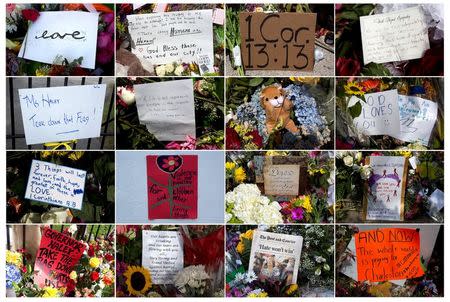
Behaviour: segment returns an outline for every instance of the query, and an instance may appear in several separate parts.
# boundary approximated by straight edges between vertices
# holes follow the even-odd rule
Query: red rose
[[[97,281],[99,278],[99,273],[96,271],[95,271],[91,273],[90,277],[91,281]]]
[[[336,72],[338,76],[352,76],[359,75],[359,74],[361,70],[361,66],[360,62],[354,59],[350,58],[339,57],[336,63]]]
[[[439,46],[431,48],[426,51],[421,59],[411,60],[406,66],[405,75],[410,76],[442,76],[444,72],[444,52],[443,47]]]
[[[252,136],[252,142],[260,148],[264,147],[263,146],[263,139],[260,135],[258,131],[256,129],[252,131],[247,133],[246,135],[248,136]]]
[[[95,254],[95,248],[91,245],[89,245],[88,254],[89,257],[93,257]]]
[[[22,11],[22,15],[25,20],[28,20],[33,22],[36,21],[40,14],[36,9],[25,9],[23,10]]]
[[[129,240],[125,235],[121,234],[117,236],[117,241],[119,244],[120,245],[124,245],[128,244]]]
[[[114,257],[110,254],[107,254],[103,257],[109,262],[114,260]]]
[[[241,144],[240,139],[238,133],[232,128],[228,128],[227,126],[226,131],[226,148],[228,149],[232,149],[236,150],[237,149],[241,149]]]

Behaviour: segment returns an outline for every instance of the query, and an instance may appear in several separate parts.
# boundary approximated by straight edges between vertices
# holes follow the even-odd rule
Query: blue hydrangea
[[[265,128],[266,118],[265,111],[261,105],[260,100],[260,93],[263,87],[259,87],[253,94],[250,101],[239,106],[236,113],[237,118],[238,122],[242,123],[247,122],[252,126],[256,128],[263,139],[264,143],[266,143],[268,138]]]
[[[9,288],[13,288],[13,282],[15,283],[19,283],[22,279],[22,275],[20,269],[14,265],[10,264],[7,264],[6,267],[6,287]]]

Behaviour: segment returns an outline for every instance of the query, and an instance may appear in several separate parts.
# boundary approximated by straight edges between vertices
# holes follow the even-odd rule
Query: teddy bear
[[[292,101],[287,98],[285,91],[280,84],[273,84],[262,89],[260,96],[260,102],[265,111],[266,115],[266,128],[269,135],[277,125],[281,122],[282,127],[294,134],[298,134],[299,130],[298,128],[290,117],[291,111],[293,107]]]

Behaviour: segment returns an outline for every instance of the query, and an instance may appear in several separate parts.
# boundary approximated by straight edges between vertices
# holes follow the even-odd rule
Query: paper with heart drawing
[[[51,142],[58,142],[76,139],[99,137],[101,129],[106,90],[106,84],[71,86],[40,88],[22,89],[18,90],[26,141],[28,145]]]
[[[360,17],[360,23],[362,44],[364,61],[365,65],[372,62],[377,63],[383,63],[417,59],[422,57],[425,51],[430,48],[428,36],[428,26],[424,14],[419,6],[387,13]]]
[[[152,284],[174,284],[174,278],[183,268],[184,261],[183,244],[183,240],[181,234],[175,231],[162,231],[142,230],[142,266],[148,269],[151,273]]]
[[[37,160],[33,160],[31,165],[25,194],[25,198],[32,200],[69,208],[80,210],[82,209],[86,174],[86,171],[42,161]]]
[[[299,191],[299,185],[300,165],[266,165],[264,168],[264,193],[267,195],[290,196],[297,196]]]
[[[358,130],[367,135],[387,135],[396,136],[400,131],[400,118],[398,100],[398,93],[396,89],[381,92],[365,94],[365,102],[355,96],[351,97],[348,103],[348,108],[359,102],[360,102],[362,106],[361,114],[352,121]]]
[[[198,197],[198,160],[197,155],[147,155],[147,181],[148,203],[148,211],[149,219],[197,219]]]
[[[188,135],[196,137],[193,81],[190,79],[172,81],[158,82],[146,84],[134,85],[138,115],[140,122],[146,125],[148,130],[159,140],[164,141],[184,141]]]
[[[95,69],[97,39],[98,23],[99,13],[84,12],[76,11],[52,11],[50,12],[40,12],[38,19],[29,26],[27,34],[21,48],[18,56],[27,59],[44,63],[53,64],[57,56],[61,56],[70,62],[83,56],[81,67]]]
[[[419,97],[399,95],[398,103],[399,101],[400,123],[400,133],[394,136],[396,138],[408,142],[415,142],[417,141],[426,146],[429,144],[429,140],[437,119],[438,108],[437,103]]]
[[[206,72],[214,72],[213,66],[214,62],[213,35],[213,22],[212,18],[213,14],[213,10],[189,10],[185,11],[163,12],[148,14],[127,15],[128,24],[128,28],[132,41],[131,51],[141,59],[147,60],[154,65],[160,65],[180,61],[185,63],[198,62],[200,70],[202,74]]]
[[[366,220],[380,220],[403,221],[404,217],[404,198],[407,173],[407,162],[406,157],[400,156],[369,156],[366,160],[366,164],[370,165],[372,169],[372,175],[368,178],[367,194],[365,194],[365,204],[364,211]]]

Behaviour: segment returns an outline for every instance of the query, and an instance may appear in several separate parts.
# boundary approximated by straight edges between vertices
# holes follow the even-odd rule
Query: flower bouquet
[[[199,76],[215,76],[223,74],[224,33],[223,23],[217,22],[213,24],[213,40],[214,58],[209,58],[213,61],[213,70],[201,73],[200,71],[201,67],[197,61],[185,61],[178,60],[164,64],[152,64],[151,60],[142,59],[131,52],[131,48],[135,46],[130,36],[128,15],[133,15],[157,13],[168,12],[179,12],[193,10],[201,10],[214,9],[223,10],[223,4],[164,4],[156,3],[141,5],[135,8],[136,4],[126,3],[116,5],[116,34],[117,40],[116,73],[117,76]]]
[[[194,91],[196,138],[187,135],[184,141],[160,141],[151,133],[147,129],[145,125],[140,123],[137,110],[134,90],[133,85],[138,84],[150,83],[164,81],[165,79],[157,80],[149,78],[117,78],[117,122],[116,126],[117,144],[118,148],[123,149],[155,149],[186,150],[203,149],[208,150],[223,149],[223,142],[224,138],[223,131],[224,108],[223,103],[223,79],[217,78],[193,78],[194,84]]]
[[[11,249],[7,249],[6,260],[6,286],[9,296],[24,297],[114,297],[115,269],[114,232],[114,227],[110,225],[81,225],[77,227],[76,225],[62,225],[60,226],[51,226],[51,228],[61,230],[64,235],[72,238],[82,243],[85,247],[84,252],[78,262],[73,268],[68,275],[69,279],[65,286],[58,287],[51,285],[39,286],[36,281],[36,276],[39,272],[34,269],[34,263],[38,255],[30,253],[26,247],[33,248],[33,242],[35,238],[26,240],[25,248],[15,250]],[[40,226],[30,226],[23,233],[29,232],[32,228],[40,228]],[[22,228],[25,226],[7,226],[11,228]],[[21,234],[22,232],[17,231],[13,234]]]
[[[118,266],[117,267],[118,275],[116,292],[117,296],[158,297],[223,297],[223,275],[224,259],[223,250],[224,238],[223,227],[217,226],[196,225],[184,226],[138,226],[128,225],[119,227],[117,236],[118,240],[117,251]],[[159,281],[162,273],[156,268],[150,268],[158,265],[158,260],[152,257],[148,263],[146,259],[148,255],[145,251],[146,247],[144,231],[152,231],[154,236],[169,236],[177,234],[177,255],[173,254],[174,258],[182,257],[180,266],[176,268],[164,266],[164,270],[170,270],[167,274],[168,278],[163,284]],[[151,248],[156,248],[161,244],[152,241]]]
[[[14,151],[7,154],[7,222],[14,223],[65,223],[70,222],[74,223],[93,222],[110,222],[114,221],[115,179],[114,154],[110,152],[74,151],[48,151],[18,152]],[[73,167],[87,171],[82,208],[78,210],[41,202],[25,199],[28,179],[31,165],[33,160],[38,160]]]
[[[334,276],[333,272],[334,262],[334,248],[333,227],[320,225],[291,226],[241,225],[239,226],[227,226],[226,257],[226,297],[329,297],[334,295]],[[289,283],[288,279],[278,278],[284,274],[276,274],[272,277],[262,278],[249,268],[252,244],[256,230],[278,234],[286,234],[298,236],[302,236],[303,240],[298,270],[297,282]]]
[[[227,152],[225,168],[226,176],[227,192],[225,196],[226,208],[225,216],[228,223],[262,224],[303,223],[324,223],[333,221],[334,189],[334,171],[333,156],[327,152],[322,151],[304,152],[278,152]],[[272,164],[292,166],[299,168],[301,182],[297,179],[290,180],[297,189],[295,195],[287,195],[282,192],[274,192],[264,193],[267,189],[267,179],[263,179],[266,165],[268,170]]]
[[[325,78],[229,78],[227,84],[226,149],[243,149],[247,150],[270,149],[298,150],[303,149],[328,149],[333,147],[333,117],[331,113],[334,105],[334,80]]]
[[[443,114],[444,98],[443,80],[438,78],[398,78],[391,77],[387,78],[374,78],[338,79],[336,83],[336,149],[395,149],[405,147],[409,149],[419,150],[434,149],[442,149],[444,144],[444,118]],[[413,101],[418,100],[430,107],[427,109],[422,105],[423,109],[419,108],[418,102],[408,106],[404,105],[399,109],[401,116],[405,111],[416,112],[416,117],[428,121],[433,122],[428,116],[427,110],[431,112],[431,106],[434,102],[437,109],[436,120],[426,140],[428,144],[423,140],[413,140],[409,139],[409,143],[389,135],[368,135],[355,126],[355,120],[364,115],[362,112],[363,102],[367,103],[367,94],[396,90],[400,96],[408,96],[413,97]],[[417,130],[417,127],[411,124],[411,120],[400,116],[400,121],[402,125],[411,127],[411,131]],[[355,97],[363,101],[353,102]]]
[[[114,71],[114,9],[112,4],[16,4],[12,3],[6,5],[6,74],[9,76],[21,76],[25,75],[34,76],[90,76],[113,75]],[[59,11],[99,12],[97,36],[95,64],[95,68],[89,69],[81,67],[83,63],[83,56],[70,62],[61,54],[55,57],[52,64],[42,63],[25,59],[19,56],[19,52],[23,43],[25,42],[27,32],[30,25],[38,20],[41,12],[52,12]]]

